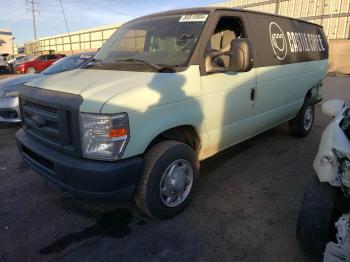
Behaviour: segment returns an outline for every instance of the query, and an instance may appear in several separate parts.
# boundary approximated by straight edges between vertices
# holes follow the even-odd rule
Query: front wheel
[[[338,188],[332,186],[327,183],[320,183],[316,175],[313,176],[304,193],[299,211],[297,226],[297,240],[300,246],[307,252],[317,255],[322,255],[328,242],[330,241],[335,222],[337,218],[337,205],[339,197],[338,192]]]
[[[312,128],[314,121],[315,112],[313,100],[309,98],[306,98],[302,107],[295,118],[289,121],[289,128],[292,135],[298,137],[303,137],[307,136],[310,132]]]
[[[199,172],[197,156],[195,151],[189,145],[175,141],[164,141],[157,144],[146,153],[145,158],[145,163],[142,175],[139,180],[135,197],[135,202],[142,211],[148,215],[160,219],[165,219],[175,216],[180,213],[186,208],[190,201],[197,176]]]

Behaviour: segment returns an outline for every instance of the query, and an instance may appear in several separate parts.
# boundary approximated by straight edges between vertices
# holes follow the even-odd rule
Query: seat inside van
[[[234,17],[222,17],[219,21],[215,30],[208,44],[207,50],[226,52],[230,50],[232,40],[243,37],[243,32],[241,23],[239,19]],[[214,62],[216,66],[223,67],[229,67],[230,62],[230,58],[228,55],[224,55],[217,58]]]

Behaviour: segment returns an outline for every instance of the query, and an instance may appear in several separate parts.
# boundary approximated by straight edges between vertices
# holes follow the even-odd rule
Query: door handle
[[[251,89],[250,97],[251,101],[254,101],[255,99],[256,92],[254,88]]]

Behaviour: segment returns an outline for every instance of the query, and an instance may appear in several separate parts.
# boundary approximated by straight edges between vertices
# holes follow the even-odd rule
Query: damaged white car
[[[350,261],[350,238],[349,215],[350,179],[350,107],[346,107],[344,101],[340,100],[332,100],[325,102],[322,106],[322,111],[327,115],[334,118],[323,133],[319,147],[313,166],[317,175],[313,177],[304,194],[300,208],[297,226],[297,239],[302,248],[311,253],[320,255],[324,254],[325,261]],[[327,244],[327,249],[325,253],[324,252]]]

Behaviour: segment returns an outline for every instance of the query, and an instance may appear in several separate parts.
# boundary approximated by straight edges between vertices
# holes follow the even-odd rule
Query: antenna
[[[35,14],[38,13],[40,14],[39,6],[39,2],[38,2],[34,0],[26,0],[27,11],[33,12],[32,13],[33,25],[34,37],[35,41],[37,38],[37,34],[36,25]]]

